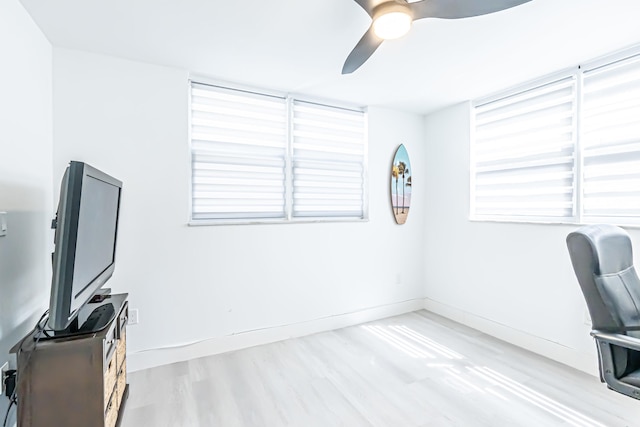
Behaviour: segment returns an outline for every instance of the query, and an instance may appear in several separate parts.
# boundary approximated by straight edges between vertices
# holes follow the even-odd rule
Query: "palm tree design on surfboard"
[[[405,147],[402,143],[396,151],[393,161],[391,177],[391,201],[393,213],[397,224],[404,224],[407,218],[411,202],[411,194],[412,182],[411,173],[412,169],[410,165],[409,157]]]

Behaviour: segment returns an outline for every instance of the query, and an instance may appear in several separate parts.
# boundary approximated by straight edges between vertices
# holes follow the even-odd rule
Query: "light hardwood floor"
[[[595,427],[640,426],[640,402],[611,391],[596,378],[541,357],[426,311],[420,311],[361,325],[131,373],[129,398],[121,427],[204,426],[349,426],[431,427],[442,426],[568,426]]]

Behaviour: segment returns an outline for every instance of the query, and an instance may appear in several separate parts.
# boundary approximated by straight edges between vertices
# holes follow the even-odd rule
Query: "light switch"
[[[5,236],[6,236],[8,227],[6,217],[7,219],[7,213],[5,212],[0,212],[0,237]]]

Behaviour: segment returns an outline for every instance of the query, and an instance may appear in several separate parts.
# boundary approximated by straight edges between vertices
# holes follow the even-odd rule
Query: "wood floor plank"
[[[319,426],[377,427],[524,426],[628,427],[640,425],[640,402],[609,390],[594,377],[521,349],[439,316],[425,310],[342,329],[130,373],[130,394],[121,427],[155,426],[188,427]]]

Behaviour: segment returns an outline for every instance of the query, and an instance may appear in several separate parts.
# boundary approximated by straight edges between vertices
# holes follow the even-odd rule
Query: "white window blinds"
[[[475,107],[475,141],[472,145],[472,164],[473,182],[471,206],[472,217],[479,219],[498,219],[502,218],[527,220],[531,218],[555,220],[574,216],[574,207],[575,123],[575,97],[576,85],[574,77],[568,77]]]
[[[293,144],[293,217],[343,217],[364,218],[364,191],[365,125],[364,114],[360,111],[354,111],[306,102],[293,101],[293,124],[292,128]]]
[[[192,220],[285,218],[285,169],[287,145],[287,119],[286,100],[281,98],[199,84],[192,82],[191,103],[192,198]]]
[[[635,56],[584,72],[581,146],[583,155],[583,214],[586,220],[608,217],[624,218],[636,223],[640,218],[640,56]]]
[[[191,223],[209,223],[339,219],[363,219],[366,215],[365,185],[367,144],[366,133],[366,116],[364,112],[291,99],[191,82],[191,112],[192,196]]]

